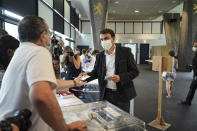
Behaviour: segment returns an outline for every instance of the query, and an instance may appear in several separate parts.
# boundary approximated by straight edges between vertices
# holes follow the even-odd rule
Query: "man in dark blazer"
[[[113,30],[109,29],[105,29],[101,31],[100,32],[100,36],[101,44],[104,49],[101,53],[97,55],[95,65],[93,70],[89,73],[84,73],[81,75],[87,75],[91,76],[85,80],[88,82],[98,78],[98,82],[100,87],[100,100],[106,100],[122,109],[127,112],[129,112],[130,106],[130,100],[136,97],[136,93],[133,82],[133,79],[137,77],[139,73],[130,48],[123,47],[114,45],[115,39],[115,34]]]
[[[193,73],[193,79],[191,84],[190,87],[189,91],[185,100],[186,101],[182,101],[181,104],[185,105],[190,106],[194,96],[195,92],[197,88],[197,34],[196,34],[192,50],[194,51],[195,55],[192,61]]]

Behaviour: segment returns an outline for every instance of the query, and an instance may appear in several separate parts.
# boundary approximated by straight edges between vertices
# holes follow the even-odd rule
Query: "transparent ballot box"
[[[145,126],[145,122],[127,113],[115,106],[106,101],[98,101],[100,102],[86,103],[72,106],[62,107],[62,111],[65,119],[67,123],[70,123],[77,120],[85,120],[88,128],[88,131],[146,131]]]

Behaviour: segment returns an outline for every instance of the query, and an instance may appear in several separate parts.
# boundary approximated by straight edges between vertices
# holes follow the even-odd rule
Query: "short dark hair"
[[[0,42],[0,64],[4,70],[5,69],[6,69],[10,61],[10,58],[7,53],[8,49],[10,49],[14,50],[19,47],[19,41],[13,37],[9,35],[4,35],[6,36],[1,37]]]
[[[194,42],[197,42],[197,33],[196,33],[194,38]]]
[[[5,30],[1,28],[0,29],[0,37],[6,35],[8,35],[8,32]]]
[[[36,16],[27,16],[25,17],[19,22],[18,26],[19,40],[22,42],[34,42],[38,40],[42,32],[47,31],[47,28],[45,20],[43,18]]]
[[[111,37],[115,37],[115,34],[113,30],[108,28],[106,28],[102,30],[101,29],[100,34],[107,34],[107,33],[111,35]]]
[[[175,55],[175,53],[172,49],[170,52],[169,50],[169,55],[172,57],[176,56]]]
[[[96,55],[99,54],[99,50],[97,50],[95,49],[92,53],[92,55]]]

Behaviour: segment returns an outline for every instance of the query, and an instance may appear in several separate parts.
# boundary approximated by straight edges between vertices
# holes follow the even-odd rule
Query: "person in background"
[[[130,49],[125,47],[117,46],[115,44],[115,34],[113,30],[109,29],[104,29],[100,31],[100,36],[101,44],[104,49],[104,51],[103,51],[97,55],[95,65],[93,70],[89,73],[82,73],[79,75],[84,76],[90,75],[88,76],[91,76],[85,80],[88,82],[98,78],[98,82],[100,87],[100,100],[106,100],[110,102],[125,111],[128,112],[130,111],[130,100],[136,97],[136,93],[133,82],[133,79],[137,77],[139,73],[134,59]]]
[[[1,28],[0,29],[0,38],[5,35],[8,35],[8,32],[5,30]]]
[[[172,72],[167,72],[166,75],[166,89],[168,96],[167,94],[166,98],[171,98],[171,89],[173,85],[173,83],[176,77],[176,69],[178,69],[178,61],[175,57],[175,53],[172,49],[169,53],[169,54],[172,58]]]
[[[82,49],[82,53],[80,57],[81,64],[82,68],[82,71],[85,67],[85,59],[86,53],[86,49]]]
[[[79,55],[75,55],[71,47],[67,46],[66,46],[64,50],[64,55],[62,61],[62,67],[65,67],[65,73],[66,71],[65,80],[74,80],[81,72],[81,68],[80,57]],[[74,88],[70,88],[70,92],[74,93],[74,95],[78,97],[82,97],[82,93],[78,91],[74,91],[77,90],[83,89],[80,87],[72,87]]]
[[[60,89],[69,88],[75,86],[80,86],[85,84],[85,82],[80,81],[80,76],[74,80],[67,81],[61,80],[55,78],[55,74],[53,68],[51,55],[45,47],[50,45],[51,38],[50,37],[50,33],[48,25],[43,18],[36,16],[26,16],[19,22],[18,27],[19,40],[21,42],[19,47],[16,51],[4,75],[2,82],[2,86],[0,92],[0,121],[10,116],[13,116],[16,111],[24,108],[29,109],[32,113],[31,119],[32,125],[29,131],[53,131],[51,130],[60,131],[73,131],[75,130],[84,131],[88,130],[84,121],[77,121],[69,124],[65,123],[65,121],[62,112],[55,95],[54,96],[53,90],[56,88]]]
[[[191,83],[189,91],[185,100],[180,102],[182,103],[181,104],[189,106],[191,105],[195,92],[197,88],[197,33],[196,35],[193,46],[192,50],[195,54],[195,55],[192,61],[193,73],[193,79]]]
[[[96,59],[96,56],[100,53],[98,52],[100,51],[95,49],[92,53],[90,64],[90,67],[93,69]]]
[[[61,79],[60,70],[60,61],[58,56],[53,56],[52,59],[53,67],[55,74],[55,75],[57,79]]]
[[[80,56],[80,51],[77,47],[75,50],[75,54]]]
[[[67,71],[65,79],[68,80],[72,80],[78,76],[81,72],[80,56],[74,54],[74,53],[71,47],[67,46],[66,46],[64,50],[64,55],[62,61],[62,67],[65,67],[66,69],[66,73]]]
[[[4,35],[4,36],[0,38],[0,88],[1,86],[1,82],[5,72],[11,60],[12,56],[13,56],[15,51],[19,46],[19,41],[13,37],[9,35]]]
[[[86,55],[91,56],[92,52],[92,48],[90,48],[86,51]]]

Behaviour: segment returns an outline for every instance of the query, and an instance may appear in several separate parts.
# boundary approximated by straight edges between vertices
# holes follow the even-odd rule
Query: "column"
[[[165,13],[163,16],[164,22],[165,36],[167,45],[170,45],[176,53],[177,55],[179,43],[180,37],[180,14],[178,13]]]
[[[102,46],[100,44],[100,40],[99,36],[100,34],[100,30],[104,29],[105,27],[107,14],[108,0],[89,0],[90,13],[90,17],[92,29],[93,41],[94,49],[103,50]]]
[[[186,65],[191,64],[192,62],[193,57],[194,53],[192,53],[192,48],[195,34],[197,31],[197,2],[194,0],[184,0],[183,11],[182,18],[182,22],[180,38],[180,42],[178,54],[179,62],[179,68],[184,71],[186,71]]]

